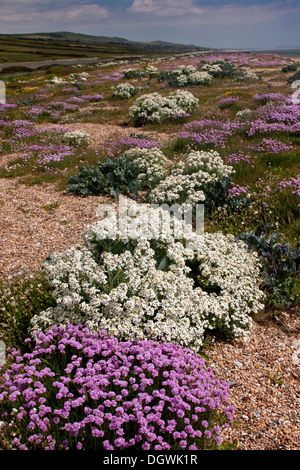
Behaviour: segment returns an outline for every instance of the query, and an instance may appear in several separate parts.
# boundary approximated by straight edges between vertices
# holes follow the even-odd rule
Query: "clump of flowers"
[[[292,188],[292,194],[294,194],[298,196],[300,196],[300,175],[296,177],[292,177],[288,180],[282,180],[278,185],[278,187],[279,189],[287,187]]]
[[[60,77],[55,76],[50,78],[44,83],[48,84],[61,85],[65,85],[69,82],[61,77]]]
[[[123,83],[111,88],[113,92],[112,96],[115,98],[124,99],[129,99],[136,95],[141,89],[140,87],[136,87],[129,83]]]
[[[210,183],[219,179],[230,175],[234,172],[231,166],[225,165],[218,152],[214,151],[204,152],[206,151],[193,151],[188,154],[185,163],[183,160],[172,168],[168,176],[164,179],[153,189],[149,192],[149,200],[153,203],[166,203],[191,204],[205,201],[205,187]]]
[[[138,185],[139,189],[151,188],[155,187],[159,182],[161,180],[166,176],[168,167],[170,165],[170,161],[166,158],[162,151],[156,148],[139,148],[135,147],[124,152],[122,155],[132,161],[137,169],[138,175],[137,177],[139,182]]]
[[[75,147],[83,147],[88,145],[90,141],[90,134],[82,130],[75,130],[77,131],[72,131],[64,133],[63,138],[63,142]]]
[[[119,197],[120,192],[137,195],[139,191],[147,190],[154,187],[166,174],[169,162],[160,150],[156,148],[143,148],[136,147],[126,150],[115,158],[106,158],[102,161],[98,162],[92,167],[79,167],[80,172],[70,177],[66,190],[83,196],[105,194],[115,197]]]
[[[147,339],[173,342],[197,351],[202,347],[206,332],[217,329],[232,337],[246,336],[252,325],[251,312],[259,311],[262,307],[263,294],[260,288],[258,259],[246,250],[242,242],[237,243],[234,238],[220,233],[200,235],[192,231],[191,226],[174,217],[166,210],[128,201],[128,210],[122,209],[121,218],[117,219],[115,211],[110,210],[106,216],[89,227],[84,235],[85,246],[73,247],[62,253],[53,253],[45,264],[45,275],[53,289],[55,305],[32,318],[33,329],[44,329],[54,324],[83,323],[94,332],[103,329],[122,340]],[[124,231],[125,215],[127,224]]]
[[[269,94],[262,93],[258,93],[252,97],[253,101],[263,106],[269,103],[279,104],[286,104],[288,101],[286,97],[283,94],[279,93],[267,93]]]
[[[73,73],[69,75],[69,79],[73,81],[73,82],[70,83],[75,83],[78,81],[87,81],[88,76],[89,78],[89,73],[85,72],[80,72],[78,73]],[[75,79],[75,82],[74,81]]]
[[[236,186],[231,187],[228,191],[229,196],[234,198],[239,197],[242,195],[247,195],[249,191],[247,186],[234,185]]]
[[[262,79],[260,77],[260,76],[250,71],[245,67],[241,67],[237,69],[237,75],[235,79],[235,81],[239,82],[242,81],[250,81],[254,80],[254,81]]]
[[[161,72],[159,77],[159,81],[167,80],[169,86],[183,87],[191,85],[208,85],[212,83],[212,76],[208,72],[204,71],[199,71],[194,67],[190,65],[186,66],[182,65],[173,70],[165,71],[167,72]]]
[[[125,78],[129,79],[133,79],[150,78],[155,77],[158,73],[158,71],[156,67],[152,65],[147,65],[141,69],[135,68],[131,68],[123,71],[123,74]]]
[[[245,109],[237,111],[236,115],[236,119],[237,118],[242,121],[248,121],[253,115],[253,111],[251,109],[247,108],[245,108]]]
[[[211,63],[205,64],[201,69],[209,73],[212,77],[217,78],[229,78],[234,76],[236,72],[237,68],[235,64],[234,63],[227,60],[221,58],[216,60]]]
[[[229,384],[217,378],[211,368],[207,366],[204,360],[191,351],[169,343],[163,344],[151,341],[138,341],[120,342],[115,338],[110,338],[105,331],[91,333],[86,327],[69,325],[59,327],[55,326],[43,333],[39,332],[33,342],[31,352],[22,355],[16,350],[11,350],[8,357],[10,365],[2,366],[2,379],[0,389],[0,405],[2,424],[2,431],[5,435],[8,449],[20,450],[119,450],[131,448],[143,450],[174,450],[178,449],[195,450],[218,448],[222,442],[222,431],[233,423],[234,407],[229,404]]]
[[[157,93],[148,94],[138,97],[129,111],[129,117],[133,120],[136,125],[142,125],[146,123],[158,123],[170,119],[190,115],[193,111],[198,103],[198,99],[194,97],[191,93],[184,90],[176,90],[175,92],[171,93],[165,97]]]
[[[148,64],[144,69],[144,76],[145,76],[150,78],[156,76],[158,74],[158,70],[155,66]]]
[[[218,101],[217,104],[218,104],[220,109],[225,109],[238,107],[239,105],[239,97],[237,96],[228,96]]]

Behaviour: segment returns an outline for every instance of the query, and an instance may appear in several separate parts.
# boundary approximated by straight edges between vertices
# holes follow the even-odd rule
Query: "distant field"
[[[134,48],[124,46],[112,45],[98,46],[90,45],[72,44],[61,41],[56,42],[43,40],[25,40],[0,38],[0,63],[29,62],[70,58],[86,58],[93,57],[108,58],[117,55],[123,55],[134,54],[138,51]]]
[[[96,57],[105,59],[117,56],[140,55],[150,56],[154,54],[170,52],[186,52],[196,47],[178,44],[174,44],[157,41],[150,43],[143,43],[133,42],[120,38],[112,38],[93,36],[71,33],[37,33],[20,35],[15,34],[7,35],[0,35],[0,63],[33,62],[71,58],[85,58]],[[199,50],[206,48],[195,48]]]

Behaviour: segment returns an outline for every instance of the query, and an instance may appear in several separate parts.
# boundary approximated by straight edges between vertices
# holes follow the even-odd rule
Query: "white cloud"
[[[265,4],[254,3],[250,5],[246,5],[242,3],[219,6],[205,6],[201,8],[195,4],[193,0],[134,0],[128,10],[130,13],[138,15],[141,19],[145,18],[150,23],[151,17],[157,18],[161,17],[164,22],[166,17],[172,18],[175,25],[178,20],[182,24],[221,24],[268,23],[279,20],[292,12],[296,14],[300,14],[300,7],[291,8],[287,9],[285,5],[280,2],[276,2]]]
[[[151,14],[159,16],[177,16],[189,14],[200,14],[204,12],[204,9],[194,6],[192,0],[187,0],[184,2],[181,0],[134,0],[132,5],[129,7],[129,11],[136,13],[142,13]]]
[[[93,21],[109,17],[110,13],[108,9],[104,7],[100,7],[94,4],[88,4],[82,6],[67,8],[69,9],[65,9],[66,18],[71,20],[74,19],[88,19]],[[62,10],[58,10],[59,12]]]
[[[81,25],[93,25],[101,20],[108,18],[110,16],[110,12],[107,8],[99,6],[95,4],[75,5],[65,1],[60,4],[62,6],[54,5],[51,7],[44,5],[41,1],[35,0],[31,4],[26,0],[19,0],[14,4],[6,2],[0,6],[0,24],[1,32],[17,32],[8,30],[16,25],[19,31],[29,30],[32,32],[39,31],[43,28],[51,28],[55,32],[63,26],[68,27],[70,31],[74,26]],[[23,5],[26,3],[26,8],[22,8],[20,1]]]

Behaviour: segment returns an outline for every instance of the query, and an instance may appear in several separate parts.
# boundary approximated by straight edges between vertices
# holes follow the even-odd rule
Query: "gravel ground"
[[[231,384],[230,401],[235,407],[235,417],[236,424],[224,438],[232,443],[236,438],[238,442],[237,450],[300,450],[300,420],[299,416],[300,394],[299,382],[300,378],[300,312],[298,307],[288,313],[282,313],[278,319],[278,324],[273,323],[263,324],[255,323],[248,341],[215,341],[208,353],[210,365],[218,376]]]
[[[16,180],[0,179],[0,276],[10,276],[40,268],[44,259],[53,251],[63,251],[70,246],[82,243],[82,233],[86,225],[96,220],[98,207],[105,199],[100,197],[91,197],[87,199],[79,198],[73,195],[58,192],[53,185],[48,184],[31,187],[17,184]]]

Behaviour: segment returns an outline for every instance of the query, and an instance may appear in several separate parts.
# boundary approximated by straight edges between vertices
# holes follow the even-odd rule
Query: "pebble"
[[[237,361],[233,361],[233,362],[236,366],[241,368],[242,366],[243,368],[243,363],[240,362],[236,360]]]

